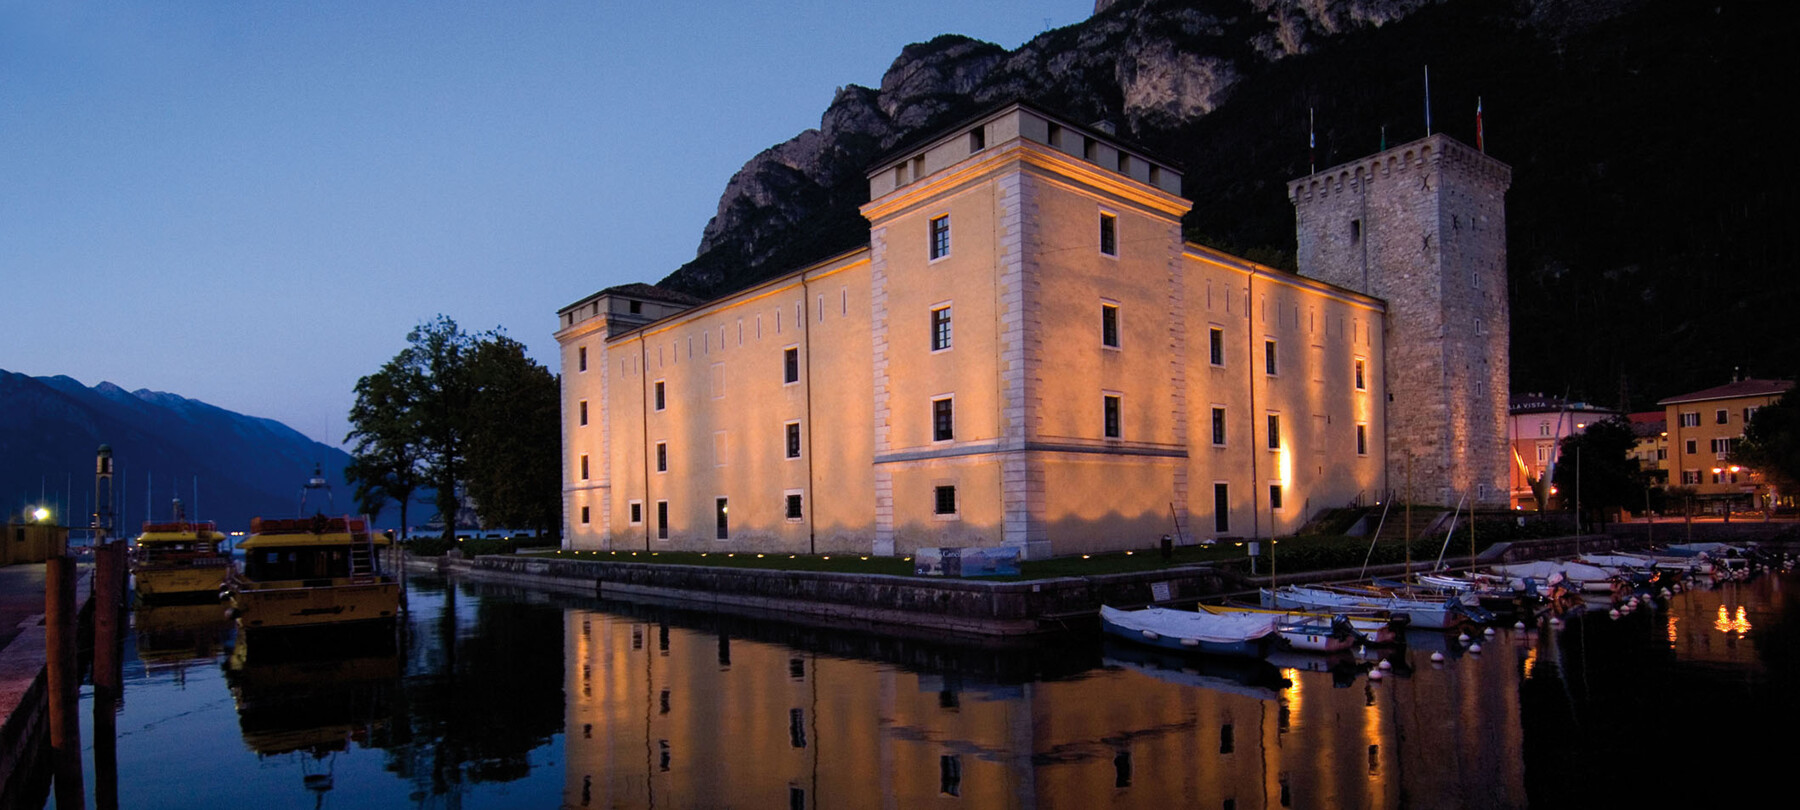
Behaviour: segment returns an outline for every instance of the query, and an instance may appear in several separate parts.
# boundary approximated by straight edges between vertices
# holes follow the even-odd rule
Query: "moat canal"
[[[1765,575],[1748,583],[1676,594],[1665,608],[1612,620],[1597,612],[1544,633],[1502,629],[1475,655],[1444,634],[1414,632],[1382,681],[1353,666],[1315,672],[1294,658],[1273,669],[1163,660],[1100,642],[1098,631],[1078,633],[1028,652],[1001,652],[814,629],[784,623],[562,596],[475,582],[414,578],[404,638],[318,661],[238,643],[214,605],[137,611],[125,648],[125,693],[116,714],[117,807],[134,808],[245,807],[894,808],[1389,808],[1603,806],[1666,807],[1690,799],[1729,807],[1791,777],[1800,691],[1796,668],[1800,580]],[[83,687],[81,716],[89,806],[105,803],[96,782],[92,687]]]

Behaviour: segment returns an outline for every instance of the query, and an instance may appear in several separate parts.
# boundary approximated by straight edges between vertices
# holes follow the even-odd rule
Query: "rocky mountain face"
[[[1800,26],[1792,4],[1726,0],[1703,6],[1655,0],[1099,0],[1090,20],[1044,33],[1014,50],[950,34],[904,48],[876,88],[843,87],[814,128],[755,156],[729,181],[695,259],[660,283],[704,298],[722,294],[867,242],[866,224],[855,211],[867,198],[864,170],[877,156],[987,105],[1022,97],[1081,121],[1111,121],[1120,133],[1186,166],[1185,195],[1197,203],[1184,222],[1187,238],[1291,270],[1294,225],[1284,181],[1325,167],[1424,135],[1424,67],[1430,66],[1434,128],[1473,144],[1476,99],[1484,105],[1489,152],[1516,169],[1509,204],[1515,387],[1572,392],[1595,401],[1641,406],[1659,397],[1719,383],[1737,365],[1760,376],[1793,375],[1800,352],[1775,326],[1787,317],[1769,305],[1768,280],[1794,294],[1792,242],[1778,237],[1797,214],[1777,178],[1793,173],[1778,149],[1772,82],[1789,72],[1782,55]],[[1319,146],[1308,155],[1309,117]]]
[[[113,448],[122,528],[132,532],[146,519],[167,520],[177,496],[190,507],[189,517],[218,521],[222,530],[247,530],[252,516],[289,517],[297,514],[299,492],[317,463],[332,486],[335,512],[355,512],[354,498],[341,473],[350,458],[342,451],[314,441],[276,421],[247,416],[173,394],[144,390],[131,392],[106,381],[90,388],[69,377],[32,377],[0,370],[0,507],[10,516],[46,500],[56,505],[58,519],[79,527],[87,525],[92,502],[95,451],[103,442]]]

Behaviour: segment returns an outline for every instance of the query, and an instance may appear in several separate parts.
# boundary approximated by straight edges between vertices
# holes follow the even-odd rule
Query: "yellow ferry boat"
[[[243,571],[233,573],[225,585],[229,611],[241,628],[288,628],[368,622],[393,622],[399,614],[402,595],[400,582],[380,570],[379,548],[389,545],[385,535],[371,534],[366,518],[326,516],[297,519],[253,519],[251,535],[238,546],[245,551]]]
[[[146,522],[136,542],[131,568],[138,598],[145,601],[215,598],[233,568],[229,553],[220,546],[226,538],[212,522],[195,522],[178,519],[172,522],[160,523]]]

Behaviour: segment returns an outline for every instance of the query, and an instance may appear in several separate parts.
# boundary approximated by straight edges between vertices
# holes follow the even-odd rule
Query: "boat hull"
[[[370,622],[393,622],[398,615],[401,596],[399,583],[384,578],[378,582],[331,584],[293,583],[291,587],[263,584],[234,586],[229,593],[230,608],[241,628],[282,628]]]
[[[1340,611],[1348,609],[1371,611],[1385,611],[1392,617],[1405,616],[1409,627],[1441,629],[1458,625],[1468,620],[1461,615],[1453,613],[1443,606],[1433,606],[1399,600],[1363,599],[1347,596],[1329,599],[1316,599],[1284,590],[1272,594],[1265,589],[1262,594],[1266,604],[1272,600],[1274,607],[1319,612]]]
[[[1271,625],[1262,630],[1263,634],[1253,638],[1222,640],[1179,635],[1175,633],[1164,633],[1131,625],[1133,612],[1103,607],[1101,614],[1103,631],[1111,637],[1144,646],[1175,652],[1227,656],[1262,657],[1273,649],[1279,637]]]
[[[216,599],[231,570],[229,564],[221,563],[217,565],[170,567],[142,567],[133,569],[136,593],[140,599],[150,600],[204,598],[210,600]]]

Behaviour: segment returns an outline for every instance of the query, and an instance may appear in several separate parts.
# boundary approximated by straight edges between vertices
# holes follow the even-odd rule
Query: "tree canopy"
[[[1617,416],[1589,424],[1582,432],[1566,437],[1562,441],[1553,479],[1564,507],[1573,510],[1579,497],[1581,511],[1586,514],[1604,513],[1627,506],[1640,504],[1644,496],[1643,477],[1637,463],[1630,455],[1636,440],[1629,423],[1624,417]]]
[[[1742,440],[1735,446],[1732,458],[1734,463],[1750,467],[1763,475],[1764,479],[1785,493],[1792,493],[1800,484],[1800,387],[1788,391],[1773,404],[1758,409],[1746,427]]]
[[[347,439],[356,442],[349,472],[365,509],[389,498],[399,501],[404,524],[411,494],[424,487],[434,490],[436,507],[445,520],[444,539],[453,539],[463,490],[473,498],[482,524],[547,530],[559,525],[559,439],[557,383],[553,374],[524,355],[524,346],[497,330],[476,334],[465,333],[453,320],[441,315],[409,331],[406,347],[374,373],[359,379],[349,419],[352,429]]]

